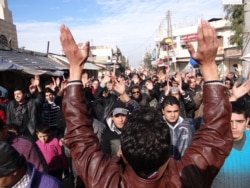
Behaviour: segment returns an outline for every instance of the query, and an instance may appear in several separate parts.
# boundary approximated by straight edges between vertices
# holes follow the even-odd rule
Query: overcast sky
[[[171,13],[172,28],[178,28],[184,25],[188,25],[196,23],[202,19],[221,18],[224,16],[223,5],[221,0],[164,0],[38,0],[7,0],[9,8],[12,12],[14,24],[16,25],[19,45],[19,47],[25,47],[25,49],[43,52],[47,52],[47,41],[51,42],[49,50],[52,53],[61,53],[61,48],[59,38],[59,28],[62,23],[68,26],[71,30],[77,42],[84,42],[88,40],[94,45],[117,45],[121,50],[123,55],[128,57],[131,66],[138,67],[146,51],[154,47],[154,41],[158,34],[160,23],[166,23],[166,14],[169,9]]]

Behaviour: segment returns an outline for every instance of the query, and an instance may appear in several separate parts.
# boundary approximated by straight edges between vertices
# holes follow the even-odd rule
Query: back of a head
[[[127,120],[123,128],[121,136],[121,147],[123,155],[134,170],[137,174],[142,176],[153,172],[158,170],[161,165],[166,162],[169,156],[170,136],[170,132],[168,127],[162,117],[161,113],[153,108],[148,107],[144,108],[135,110],[132,114],[128,116]]]
[[[13,172],[19,169],[25,165],[26,163],[26,161],[24,157],[18,153],[16,149],[6,142],[2,141],[0,141],[0,153],[2,154],[0,158],[0,177],[7,176]]]

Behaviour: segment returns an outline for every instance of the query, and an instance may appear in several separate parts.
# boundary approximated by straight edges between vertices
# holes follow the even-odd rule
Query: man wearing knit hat
[[[14,187],[36,188],[58,188],[62,187],[61,183],[57,179],[53,178],[53,177],[41,172],[34,168],[35,167],[31,164],[26,162],[26,159],[15,150],[12,146],[5,142],[1,141],[0,142],[0,151],[1,155],[0,160],[0,187],[10,188],[11,187],[16,188]]]

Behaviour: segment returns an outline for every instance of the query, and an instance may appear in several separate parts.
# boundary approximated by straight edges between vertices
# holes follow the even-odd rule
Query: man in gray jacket
[[[163,117],[166,122],[167,125],[170,129],[171,138],[170,155],[174,156],[175,160],[179,160],[183,154],[186,148],[191,144],[193,135],[195,131],[193,119],[189,118],[184,118],[180,116],[180,103],[175,96],[166,96],[163,101],[162,104],[162,109]]]

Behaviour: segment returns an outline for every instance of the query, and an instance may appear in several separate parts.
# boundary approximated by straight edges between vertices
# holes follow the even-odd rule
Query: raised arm
[[[111,175],[107,178],[102,178],[106,170],[110,168],[114,168],[114,165],[109,165],[112,161],[106,159],[105,155],[101,149],[97,136],[94,134],[92,124],[89,118],[87,107],[86,107],[81,78],[82,72],[82,68],[88,57],[89,53],[89,42],[86,42],[83,48],[79,48],[76,44],[72,35],[70,31],[66,26],[62,25],[60,38],[62,47],[64,52],[70,63],[70,73],[68,82],[67,87],[64,92],[62,107],[64,114],[66,122],[66,132],[64,137],[64,141],[65,145],[69,148],[77,173],[81,178],[83,180],[86,187],[95,187],[95,183],[100,183],[100,181],[109,181],[109,178],[113,178]],[[109,172],[114,173],[118,170],[114,169]],[[114,158],[113,160],[118,161],[118,158]]]
[[[203,94],[204,110],[204,117],[203,115],[204,122],[194,136],[191,145],[187,148],[180,162],[176,162],[179,169],[184,187],[210,187],[213,179],[219,170],[224,161],[224,160],[231,150],[233,141],[230,127],[231,107],[227,94],[227,89],[219,80],[217,66],[215,62],[216,52],[217,54],[218,42],[216,32],[207,21],[202,21],[198,29],[198,47],[196,52],[192,45],[188,43],[188,49],[192,58],[193,58],[198,62],[205,81]],[[199,181],[195,180],[199,179]]]

